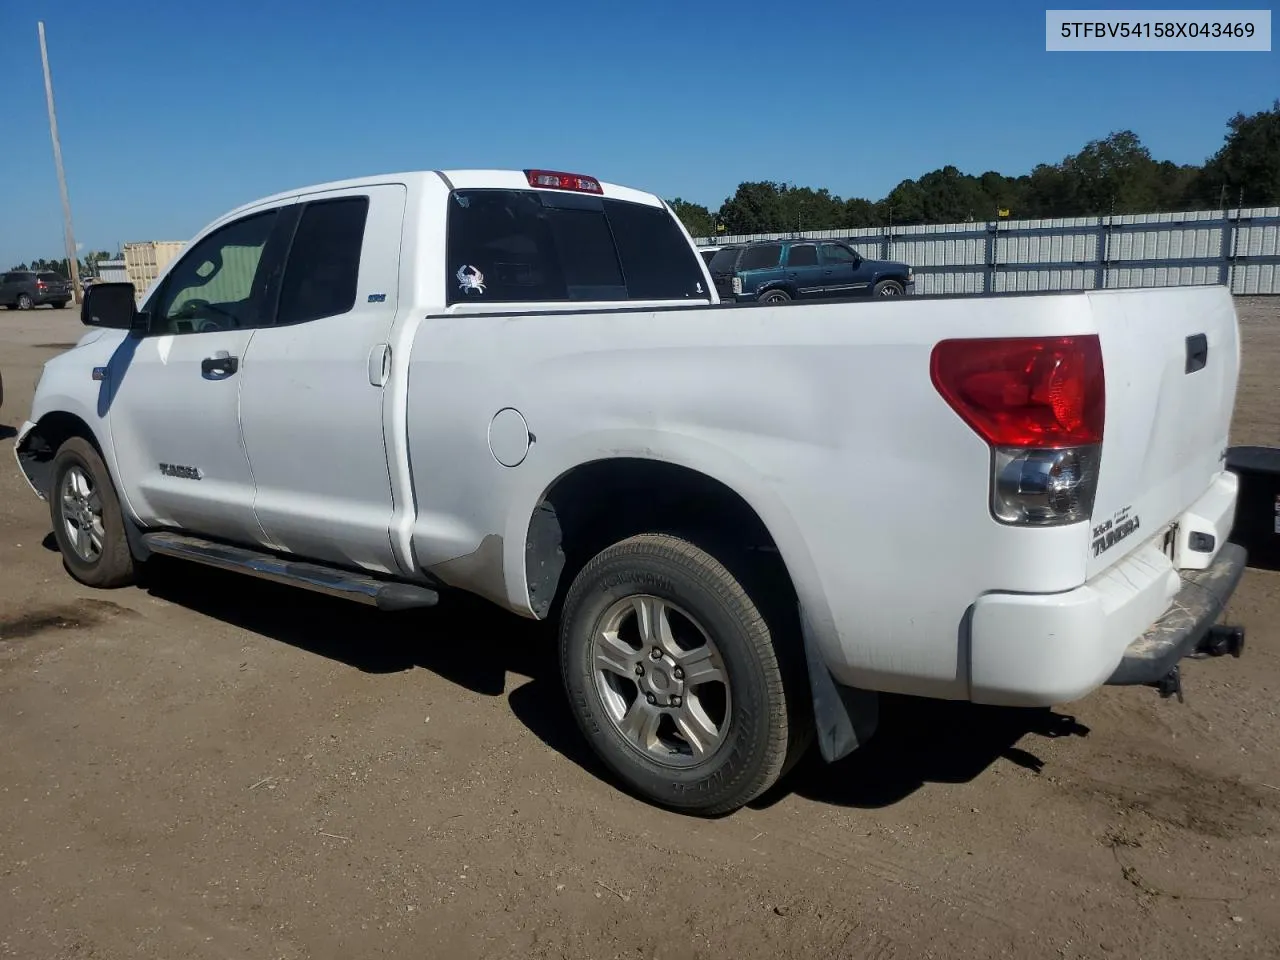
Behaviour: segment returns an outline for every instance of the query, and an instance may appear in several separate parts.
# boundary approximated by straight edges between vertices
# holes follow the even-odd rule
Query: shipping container
[[[186,241],[147,241],[124,244],[124,260],[128,281],[134,285],[137,298],[140,300],[151,284],[182,249],[186,245]]]
[[[129,277],[124,260],[105,260],[96,262],[97,279],[102,282],[129,282]]]

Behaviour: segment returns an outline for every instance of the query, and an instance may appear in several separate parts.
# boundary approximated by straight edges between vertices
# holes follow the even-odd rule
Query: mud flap
[[[813,703],[815,735],[823,758],[828,762],[834,762],[846,756],[868,741],[878,726],[879,706],[878,693],[837,684],[824,662],[808,621],[801,606],[800,619]]]

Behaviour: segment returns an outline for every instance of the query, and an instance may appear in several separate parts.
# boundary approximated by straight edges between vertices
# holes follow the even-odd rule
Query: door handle
[[[376,345],[371,349],[368,359],[368,378],[371,385],[377,387],[385,387],[390,372],[391,350],[390,346],[384,342]]]
[[[201,362],[201,372],[204,379],[217,380],[225,379],[236,373],[238,369],[238,358],[229,355],[227,351],[217,351],[213,356],[204,358]]]
[[[1203,334],[1196,334],[1186,337],[1186,352],[1185,373],[1189,374],[1199,371],[1207,365],[1208,349],[1207,336]]]

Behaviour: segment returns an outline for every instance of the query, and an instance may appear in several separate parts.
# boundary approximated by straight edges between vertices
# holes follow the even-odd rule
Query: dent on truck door
[[[262,322],[279,255],[278,210],[252,214],[216,230],[200,241],[176,264],[145,307],[152,317],[148,335],[125,340],[109,367],[109,416],[121,483],[134,510],[146,525],[175,527],[213,537],[256,545],[263,538],[253,512],[253,479],[240,437],[238,399],[243,362],[256,327]]]
[[[384,434],[383,393],[390,360],[389,338],[398,305],[399,250],[407,190],[402,184],[386,184],[300,196],[300,214],[284,272],[275,326],[257,331],[244,366],[241,385],[242,429],[256,484],[255,513],[273,547],[304,557],[383,571],[398,570],[389,537],[393,503]]]

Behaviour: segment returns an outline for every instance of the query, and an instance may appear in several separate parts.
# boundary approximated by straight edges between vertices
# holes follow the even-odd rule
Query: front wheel
[[[92,444],[82,437],[72,437],[63,443],[54,457],[49,499],[54,535],[68,572],[78,581],[89,586],[104,588],[120,587],[132,583],[134,578],[134,562],[129,546],[120,505],[105,464]]]
[[[734,575],[714,557],[688,541],[668,535],[641,534],[612,545],[593,558],[576,577],[566,596],[560,630],[560,655],[563,680],[579,726],[597,754],[615,774],[645,798],[672,809],[706,815],[726,813],[743,806],[773,785],[785,769],[792,733],[783,673],[768,622]]]
[[[892,280],[882,280],[875,285],[873,292],[875,296],[879,297],[900,296],[904,294],[904,288],[898,281]]]
[[[763,304],[779,304],[788,302],[793,298],[784,290],[778,289],[774,289],[761,294],[759,300]]]

